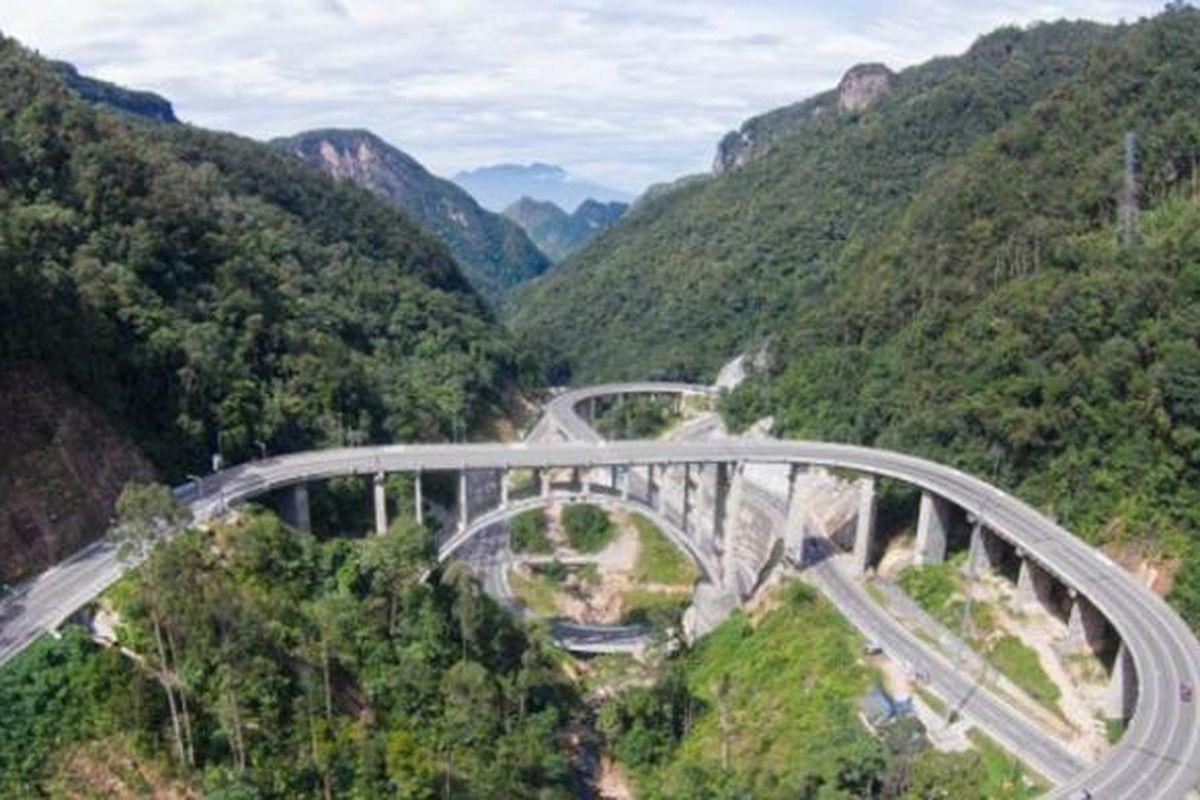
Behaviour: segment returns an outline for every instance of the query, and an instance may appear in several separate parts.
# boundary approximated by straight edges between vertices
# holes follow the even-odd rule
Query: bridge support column
[[[1119,647],[1112,669],[1109,686],[1106,692],[1104,713],[1111,719],[1129,720],[1132,716],[1136,705],[1137,693],[1136,674],[1132,658],[1123,642]]]
[[[856,525],[852,564],[859,573],[866,573],[875,551],[875,535],[877,511],[875,493],[875,480],[871,476],[858,479],[859,495],[859,504]]]
[[[948,537],[951,521],[952,506],[950,502],[927,491],[923,491],[920,502],[916,540],[916,550],[914,560],[917,565],[930,565],[942,563],[945,559]]]
[[[424,524],[423,500],[422,473],[418,470],[414,475],[414,501],[415,519],[418,525]]]
[[[550,471],[545,468],[537,469],[537,474],[540,485],[540,493],[543,498],[548,497],[551,492]]]
[[[981,521],[976,520],[973,524],[966,567],[967,573],[972,576],[995,570],[999,563],[998,555],[993,551],[996,544],[990,539],[993,535],[984,528]]]
[[[374,475],[373,484],[374,515],[375,531],[377,535],[382,535],[387,532],[388,522],[385,481],[387,475],[383,472],[379,472]]]
[[[467,473],[466,469],[460,469],[458,476],[458,502],[459,520],[458,524],[460,530],[465,530],[469,521],[469,500],[467,482]]]
[[[501,500],[501,507],[507,507],[510,501],[509,472],[506,468],[499,470],[499,481]]]
[[[1051,599],[1053,587],[1054,577],[1031,558],[1025,557],[1021,563],[1015,597],[1015,603],[1018,607],[1051,611]]]
[[[623,501],[628,501],[630,497],[630,475],[633,468],[629,465],[625,465],[621,471],[620,490],[621,497]]]
[[[1107,644],[1108,624],[1102,613],[1084,596],[1076,593],[1073,598],[1067,625],[1066,640],[1071,651],[1078,654],[1097,654],[1103,651]]]
[[[658,505],[655,498],[656,493],[655,480],[655,465],[652,463],[647,465],[647,478],[646,499],[647,505],[654,509],[658,510]]]
[[[809,493],[800,482],[800,476],[804,470],[801,466],[792,464],[789,470],[789,478],[786,526],[784,533],[785,551],[790,561],[797,567],[803,567],[806,559],[806,542],[808,530],[807,518],[809,501]]]
[[[685,463],[683,467],[682,495],[681,512],[681,528],[685,534],[690,534],[689,524],[691,500],[691,464]]]
[[[280,506],[280,515],[285,524],[293,528],[306,532],[311,532],[311,522],[308,487],[304,482],[287,488],[284,492]]]

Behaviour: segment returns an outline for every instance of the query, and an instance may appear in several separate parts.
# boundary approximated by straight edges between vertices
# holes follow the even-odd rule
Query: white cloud
[[[708,167],[717,138],[746,117],[829,88],[853,63],[880,60],[896,68],[964,50],[976,36],[1000,25],[1063,17],[1118,21],[1156,12],[1162,3],[1133,0],[993,0],[986,2],[852,0],[837,4],[783,0],[669,2],[665,0],[447,0],[436,2],[369,0],[172,0],[168,7],[145,0],[4,0],[0,29],[51,56],[72,61],[85,73],[166,95],[186,121],[263,138],[321,126],[368,127],[443,174],[490,162],[542,160],[630,190]]]

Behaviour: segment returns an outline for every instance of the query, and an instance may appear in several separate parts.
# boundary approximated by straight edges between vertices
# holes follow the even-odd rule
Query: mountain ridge
[[[380,137],[364,129],[317,129],[273,140],[271,146],[294,155],[335,178],[349,180],[368,189],[409,214],[446,242],[459,261],[472,284],[493,302],[511,288],[542,274],[551,263],[519,227],[507,219],[484,209],[465,191],[452,182],[435,176],[410,155],[389,144]]]
[[[579,249],[597,234],[615,224],[628,208],[627,204],[615,201],[602,202],[589,198],[581,203],[574,211],[569,213],[550,201],[540,201],[525,196],[503,210],[503,215],[521,227],[541,250],[557,262]]]

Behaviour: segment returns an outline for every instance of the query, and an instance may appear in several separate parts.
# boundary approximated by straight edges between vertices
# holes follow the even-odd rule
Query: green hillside
[[[1135,25],[1113,28],[1064,23],[989,34],[961,58],[936,61],[899,74],[894,92],[866,113],[810,120],[743,168],[648,203],[531,292],[515,320],[518,332],[541,344],[555,340],[577,380],[633,374],[708,376],[723,359],[760,342],[770,342],[771,367],[729,398],[726,410],[736,424],[773,413],[783,434],[876,444],[935,456],[1012,487],[1094,541],[1132,542],[1145,552],[1189,555],[1200,526],[1200,260],[1197,158],[1200,154],[1200,12],[1179,8]],[[1117,224],[1125,131],[1137,133],[1139,229],[1132,246],[1119,246]],[[1200,622],[1200,572],[1188,558],[1174,596]]]
[[[792,325],[800,309],[821,304],[832,282],[857,272],[865,255],[903,216],[924,182],[967,155],[976,144],[1027,112],[1036,101],[1080,76],[1096,43],[1117,38],[1118,31],[1091,24],[1058,23],[1028,30],[1004,29],[983,38],[963,57],[937,60],[899,73],[889,94],[865,112],[819,114],[776,143],[767,154],[730,173],[642,202],[623,221],[525,292],[512,321],[515,330],[547,353],[556,349],[569,364],[577,381],[634,375],[689,376],[705,375],[743,348]]]
[[[34,364],[66,379],[122,423],[168,477],[202,469],[218,446],[228,461],[258,455],[260,442],[273,452],[344,442],[437,438],[487,409],[508,368],[510,346],[443,246],[368,192],[327,179],[302,163],[249,140],[180,125],[157,126],[94,109],[67,90],[54,68],[10,40],[0,42],[0,362]]]

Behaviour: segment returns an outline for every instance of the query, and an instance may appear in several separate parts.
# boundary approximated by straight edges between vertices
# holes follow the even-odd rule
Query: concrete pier
[[[309,494],[307,484],[301,483],[285,489],[281,503],[280,515],[284,523],[295,529],[311,533],[311,520],[309,502]]]
[[[466,469],[461,469],[458,474],[458,495],[459,529],[462,530],[466,528],[469,521],[469,501]]]
[[[1131,718],[1135,709],[1137,698],[1137,685],[1135,668],[1129,651],[1122,642],[1119,648],[1110,675],[1110,680],[1105,699],[1105,714],[1112,719],[1127,720]]]
[[[1073,598],[1067,625],[1066,640],[1070,651],[1080,654],[1099,654],[1108,646],[1109,626],[1104,616],[1085,596],[1076,594]]]
[[[1052,597],[1055,578],[1039,564],[1026,556],[1021,562],[1016,591],[1014,599],[1017,606],[1024,609],[1035,610],[1042,610],[1050,613],[1054,612]]]
[[[386,474],[382,472],[378,472],[374,475],[373,483],[374,517],[375,531],[377,535],[382,535],[387,532],[388,522],[386,499],[386,490],[385,486]]]
[[[924,490],[921,495],[919,510],[914,561],[918,565],[927,565],[940,564],[945,560],[951,528],[951,516],[953,512],[953,506],[950,502]]]
[[[413,514],[416,516],[418,525],[425,525],[425,499],[424,494],[421,488],[421,473],[419,470],[413,474]]]
[[[855,531],[855,535],[852,561],[856,570],[861,573],[866,572],[874,555],[876,526],[877,507],[875,493],[875,480],[871,477],[863,477],[857,481],[859,492],[859,503]]]
[[[1001,557],[998,549],[1004,546],[994,534],[984,527],[980,521],[976,520],[972,528],[968,556],[965,569],[969,575],[977,575],[997,570],[1000,565]]]

